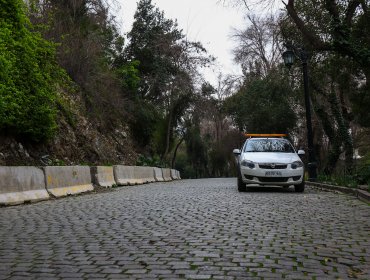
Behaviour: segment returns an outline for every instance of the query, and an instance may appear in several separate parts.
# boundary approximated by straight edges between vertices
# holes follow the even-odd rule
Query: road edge
[[[370,193],[364,190],[351,188],[347,187],[332,185],[324,183],[322,183],[306,181],[306,185],[313,187],[331,191],[338,191],[343,193],[350,194],[367,203],[370,203]]]

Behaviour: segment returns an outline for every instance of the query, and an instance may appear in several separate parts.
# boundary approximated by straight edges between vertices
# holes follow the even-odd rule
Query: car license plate
[[[265,176],[282,176],[282,175],[281,171],[266,171],[265,174]]]

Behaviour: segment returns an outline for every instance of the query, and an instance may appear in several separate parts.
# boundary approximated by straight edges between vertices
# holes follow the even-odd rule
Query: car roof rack
[[[273,137],[287,137],[287,134],[255,134],[245,133],[246,136],[251,138],[254,137],[262,137],[266,138]]]

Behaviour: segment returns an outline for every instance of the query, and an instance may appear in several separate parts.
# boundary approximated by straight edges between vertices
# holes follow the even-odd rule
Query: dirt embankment
[[[136,150],[137,148],[131,138],[129,129],[127,124],[122,123],[109,128],[98,122],[93,120],[87,116],[86,110],[81,109],[81,103],[78,99],[77,106],[72,104],[69,113],[73,115],[73,123],[61,112],[58,113],[58,128],[54,138],[44,143],[34,143],[30,142],[26,139],[20,139],[7,135],[0,134],[0,165],[33,165],[37,166],[48,165],[107,165],[120,164],[131,165],[135,164],[138,156]]]

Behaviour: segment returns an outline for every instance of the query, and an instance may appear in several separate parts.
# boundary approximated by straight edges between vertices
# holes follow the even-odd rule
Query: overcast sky
[[[215,56],[220,66],[215,72],[220,71],[224,74],[240,74],[241,70],[233,61],[231,50],[234,44],[230,38],[231,28],[242,28],[247,23],[243,18],[243,11],[236,8],[227,7],[217,4],[218,0],[153,0],[154,4],[165,13],[165,17],[171,19],[177,19],[179,26],[184,32],[190,40],[202,42],[211,55]],[[120,7],[119,11],[112,12],[117,14],[117,18],[122,28],[123,33],[129,32],[131,28],[138,0],[118,0]],[[217,73],[213,74],[209,69],[205,74],[207,80],[215,85]]]

